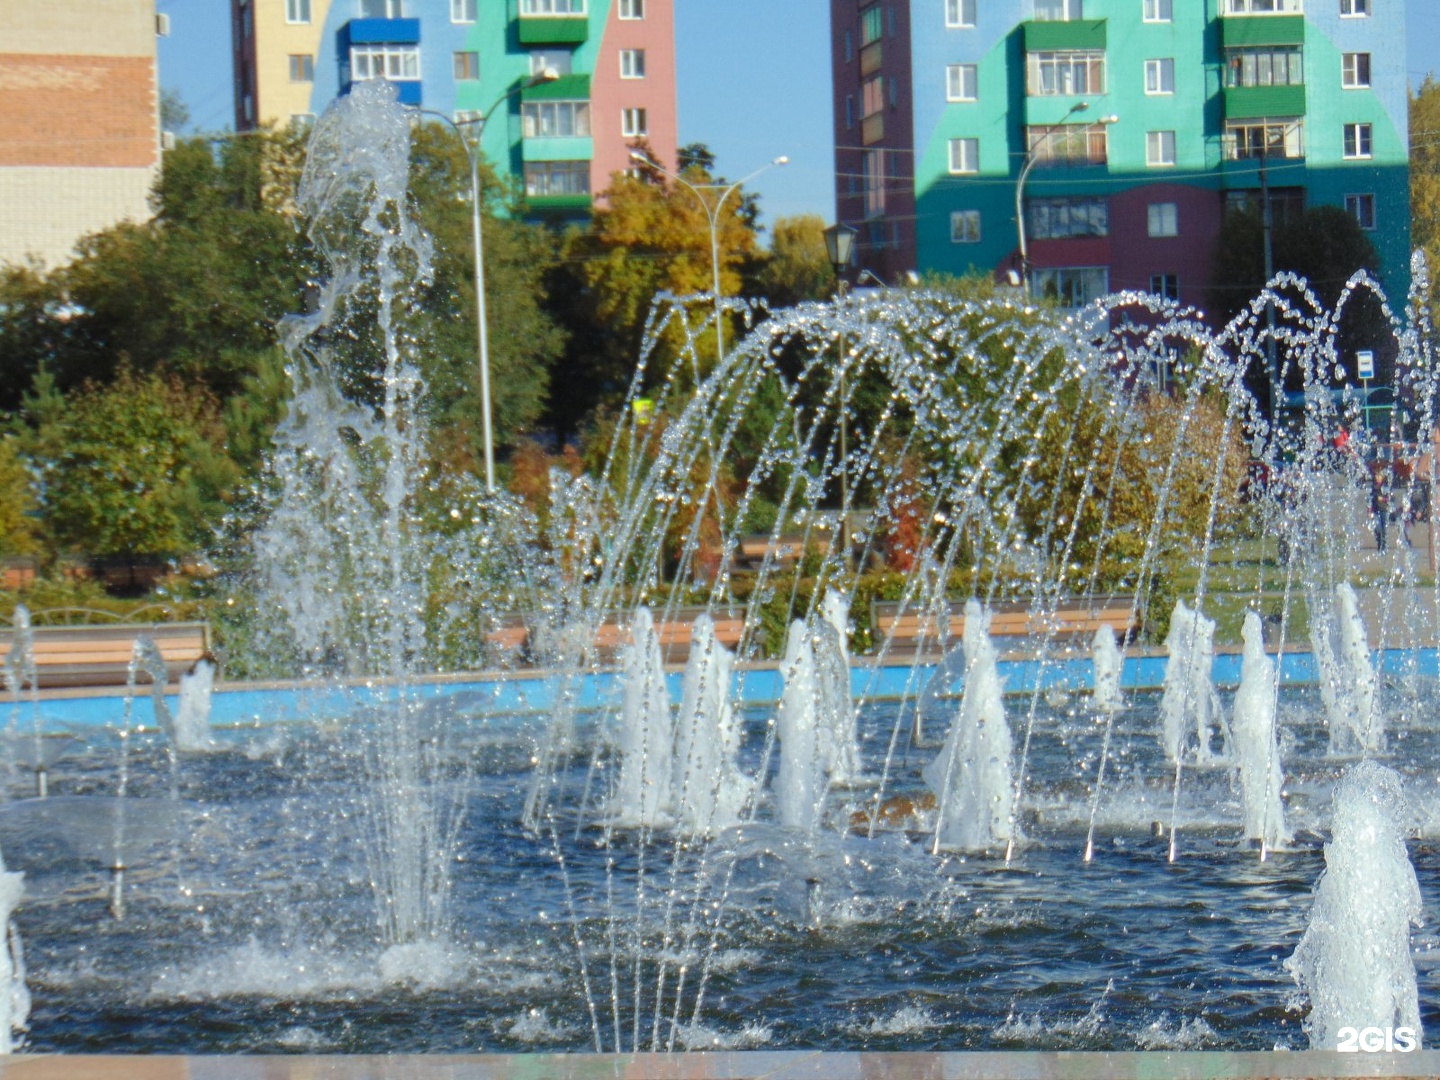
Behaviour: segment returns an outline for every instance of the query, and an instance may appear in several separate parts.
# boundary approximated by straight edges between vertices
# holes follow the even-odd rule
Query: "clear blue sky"
[[[833,158],[829,91],[828,10],[827,0],[676,0],[680,140],[707,143],[716,154],[720,171],[737,179],[781,154],[789,156],[792,164],[768,171],[754,182],[766,219],[810,211],[829,219],[833,216]],[[233,123],[228,0],[157,0],[157,10],[171,15],[171,37],[161,40],[160,85],[178,90],[190,110],[193,130],[227,130]],[[1406,0],[1409,25],[1407,68],[1413,85],[1440,68],[1440,0]]]

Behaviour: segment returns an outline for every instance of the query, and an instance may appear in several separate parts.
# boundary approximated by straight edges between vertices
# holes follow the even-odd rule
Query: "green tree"
[[[574,432],[598,404],[613,403],[626,391],[641,355],[646,326],[659,293],[685,296],[712,291],[713,283],[711,232],[708,217],[696,194],[684,186],[652,177],[637,179],[616,174],[604,205],[597,207],[588,229],[570,232],[551,293],[562,300],[562,317],[572,337],[564,361],[566,377],[550,398],[549,421],[562,433]],[[742,292],[742,270],[756,251],[756,232],[744,213],[745,202],[739,191],[727,198],[717,222],[721,293],[728,296]],[[719,196],[709,173],[692,166],[683,175],[712,205]],[[683,333],[673,324],[658,344],[661,361],[673,356]],[[714,340],[701,347],[703,363],[714,363]],[[728,320],[725,337],[733,342],[737,325]],[[705,319],[709,307],[692,312],[695,321]]]
[[[453,132],[435,123],[416,127],[410,190],[420,222],[435,240],[434,279],[417,302],[422,347],[419,352],[431,394],[438,452],[449,460],[474,462],[481,453],[481,400],[479,384],[469,161]],[[522,221],[511,190],[482,162],[483,226],[490,378],[495,436],[500,445],[510,445],[534,424],[544,407],[550,369],[562,352],[565,336],[547,310],[547,272],[557,257],[557,241],[547,229]]]
[[[88,383],[67,395],[62,395],[43,371],[25,402],[19,445],[38,472],[41,482],[40,506],[46,537],[53,549],[99,555],[134,554],[180,554],[206,545],[242,475],[224,449],[225,433],[218,401],[203,388],[187,387],[177,376],[138,372],[124,365],[109,384]]]
[[[754,292],[768,301],[772,307],[787,307],[803,301],[824,299],[834,293],[836,281],[824,241],[825,221],[817,215],[806,214],[777,219],[773,227],[771,250],[757,260],[752,287]]]
[[[20,452],[19,441],[12,436],[0,437],[0,557],[35,554],[39,549],[34,520],[34,506],[33,487],[26,460]]]
[[[1437,295],[1436,280],[1440,272],[1440,82],[1428,75],[1417,91],[1411,96],[1409,104],[1411,216],[1412,246],[1425,252],[1432,279],[1432,298]]]

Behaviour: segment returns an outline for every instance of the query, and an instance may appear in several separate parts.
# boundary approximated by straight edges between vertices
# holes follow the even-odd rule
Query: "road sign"
[[[1357,368],[1357,376],[1362,380],[1367,380],[1375,377],[1374,360],[1373,350],[1362,350],[1356,352]]]

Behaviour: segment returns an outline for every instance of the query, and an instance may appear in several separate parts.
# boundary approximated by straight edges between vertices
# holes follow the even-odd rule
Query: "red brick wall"
[[[131,57],[0,54],[0,166],[150,167],[157,162],[155,65],[151,58]]]

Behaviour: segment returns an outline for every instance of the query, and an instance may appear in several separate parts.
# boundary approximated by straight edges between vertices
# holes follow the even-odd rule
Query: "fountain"
[[[1196,611],[1192,611],[1181,599],[1175,605],[1165,646],[1169,660],[1165,672],[1164,695],[1161,705],[1162,737],[1167,757],[1178,765],[1192,738],[1196,760],[1201,763],[1209,762],[1213,755],[1212,741],[1214,722],[1219,721],[1223,731],[1223,720],[1211,676],[1214,660],[1215,621]]]
[[[937,816],[932,849],[983,850],[1011,839],[1014,826],[1012,779],[1012,740],[1006,717],[996,649],[988,634],[990,616],[977,601],[967,602],[962,642],[965,665],[964,688],[959,707],[940,753],[924,770],[924,780],[936,796]]]
[[[1232,733],[1242,795],[1245,837],[1260,841],[1263,851],[1289,846],[1292,838],[1285,825],[1282,801],[1283,782],[1277,738],[1276,703],[1277,687],[1275,665],[1264,652],[1263,626],[1258,615],[1252,611],[1246,613],[1242,629],[1244,650],[1241,682],[1235,697]]]
[[[1384,726],[1377,703],[1377,679],[1372,665],[1365,627],[1359,609],[1357,596],[1348,581],[1335,586],[1333,606],[1314,599],[1310,633],[1313,654],[1320,673],[1320,686],[1330,730],[1331,754],[1374,754],[1383,748]]]
[[[30,745],[32,750],[30,764],[34,771],[37,798],[45,798],[47,794],[47,771],[39,706],[39,681],[34,649],[34,635],[29,611],[24,604],[17,604],[12,617],[12,636],[3,667],[4,682],[11,696],[11,714],[7,734],[12,752],[9,756],[11,765],[20,764],[23,754],[20,749],[22,700],[28,692],[32,716]]]
[[[1108,626],[1097,629],[1093,639],[1092,650],[1093,677],[1092,706],[1096,711],[1108,713],[1118,711],[1124,707],[1120,684],[1123,667],[1123,657],[1117,644],[1114,630]]]
[[[177,749],[188,751],[206,750],[213,746],[209,722],[214,683],[215,667],[211,661],[201,658],[192,670],[180,676],[178,702],[172,722],[173,732]]]
[[[1325,871],[1318,882],[1306,931],[1295,951],[1285,964],[1310,1003],[1305,1027],[1314,1049],[1354,1049],[1357,1036],[1371,1027],[1398,1037],[1407,1030],[1413,1049],[1423,1038],[1415,970],[1411,952],[1411,927],[1420,925],[1421,895],[1415,872],[1406,851],[1407,811],[1400,777],[1392,770],[1366,760],[1350,767],[1335,789],[1330,841],[1325,848]]]
[[[1002,290],[903,289],[774,311],[729,302],[744,329],[714,358],[713,304],[661,297],[631,394],[598,428],[611,443],[592,474],[552,474],[547,513],[427,465],[428,389],[419,373],[431,252],[405,192],[409,121],[379,81],[359,84],[317,123],[298,203],[327,269],[315,311],[286,322],[292,405],[277,434],[249,574],[234,585],[251,672],[293,680],[286,691],[215,689],[208,733],[152,695],[156,732],[131,688],[55,766],[45,814],[18,789],[0,810],[0,843],[28,889],[16,913],[37,994],[28,1040],[37,1051],[116,1048],[143,1023],[151,1051],[654,1050],[763,1046],[900,1049],[920,1044],[1077,1049],[1286,1047],[1304,1036],[1283,1009],[1292,981],[1276,955],[1327,956],[1292,900],[1313,879],[1335,771],[1325,702],[1358,679],[1364,628],[1339,620],[1318,686],[1297,685],[1293,630],[1301,598],[1333,595],[1352,575],[1393,633],[1399,602],[1351,566],[1355,538],[1338,525],[1317,540],[1308,506],[1343,506],[1353,487],[1319,449],[1344,405],[1317,391],[1292,426],[1271,426],[1246,384],[1268,362],[1262,303],[1222,329],[1157,298],[1127,293],[1073,312],[1033,306]],[[1429,719],[1434,655],[1412,650],[1403,678],[1372,695],[1347,754],[1380,752],[1407,778],[1429,775],[1440,758]],[[1274,285],[1284,378],[1320,391],[1334,380],[1336,313],[1284,278]],[[1418,314],[1396,333],[1397,388],[1421,442],[1433,436],[1436,381],[1430,329]],[[1316,897],[1317,919],[1342,920],[1356,903],[1352,826],[1367,813],[1348,778],[1336,794],[1332,868]],[[1276,656],[1247,618],[1243,670],[1213,620],[1235,598],[1281,612]],[[1414,896],[1399,890],[1374,915],[1390,972]],[[1087,621],[1100,598],[1126,597],[1125,646]],[[84,714],[80,698],[44,705],[47,737]],[[912,736],[920,713],[949,722],[939,756]],[[1270,487],[1241,489],[1251,458],[1287,464]],[[1397,558],[1394,589],[1434,601],[1434,587]],[[1412,881],[1429,894],[1440,873],[1422,845]],[[684,673],[666,671],[661,643],[690,645]],[[1333,990],[1305,975],[1316,1025]],[[961,647],[942,657],[959,603],[965,605]],[[1371,878],[1401,878],[1389,848]],[[1166,658],[1158,630],[1178,593]],[[142,648],[135,676],[163,684]],[[1365,659],[1378,684],[1399,660]],[[1222,708],[1238,678],[1231,735]]]

